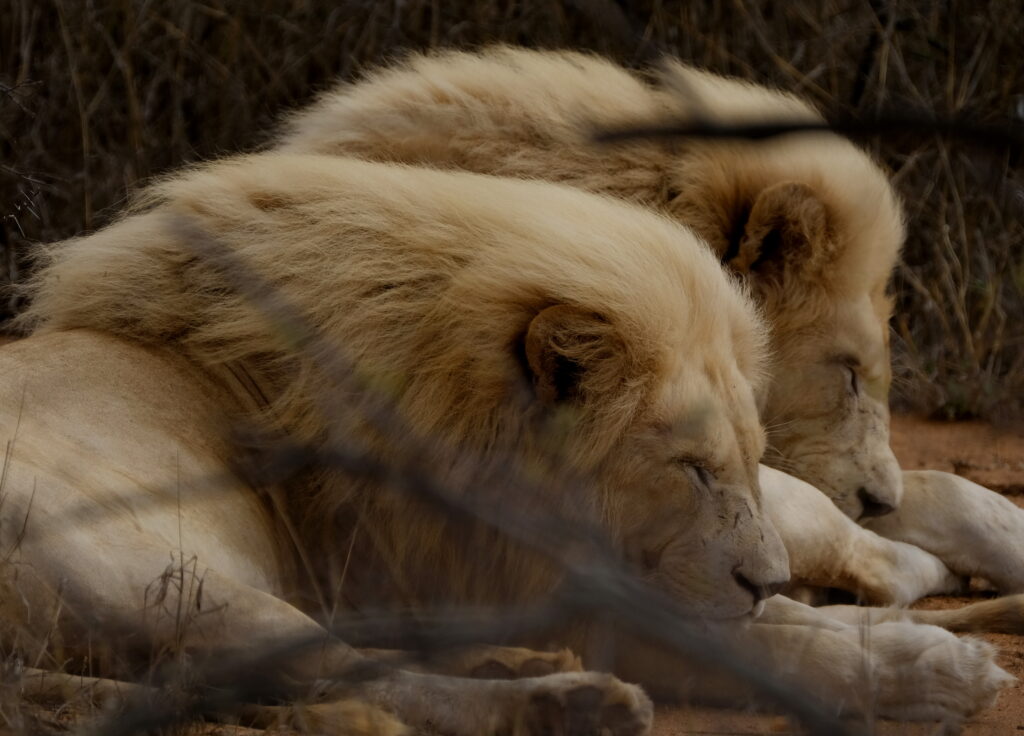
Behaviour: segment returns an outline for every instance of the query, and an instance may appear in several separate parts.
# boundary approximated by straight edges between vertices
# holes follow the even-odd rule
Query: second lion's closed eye
[[[848,372],[848,379],[847,388],[853,396],[859,395],[860,389],[860,379],[855,369],[851,366],[847,366],[846,369]]]
[[[706,467],[701,461],[688,458],[679,458],[676,461],[690,477],[692,482],[705,488],[710,489],[715,480],[715,476],[713,472]]]

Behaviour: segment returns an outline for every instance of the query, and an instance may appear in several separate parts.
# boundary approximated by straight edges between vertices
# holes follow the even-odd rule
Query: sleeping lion
[[[922,596],[957,589],[959,576],[983,576],[1003,593],[1024,593],[1024,513],[1006,499],[954,475],[916,471],[902,473],[889,446],[888,394],[891,376],[887,328],[893,302],[885,291],[904,238],[903,211],[884,172],[864,151],[836,134],[793,135],[754,141],[686,139],[664,145],[647,141],[596,147],[590,138],[597,127],[686,119],[721,121],[821,121],[814,107],[793,95],[666,60],[653,78],[630,72],[601,57],[572,52],[542,52],[498,46],[478,53],[446,51],[378,70],[355,84],[342,84],[288,119],[277,147],[284,151],[341,155],[559,182],[633,201],[658,210],[694,229],[712,248],[726,268],[745,279],[770,324],[770,379],[759,401],[770,444],[763,463],[822,490],[844,514],[901,545],[860,533],[807,495],[805,487],[768,473],[789,508],[807,508],[788,525],[805,533],[786,540],[796,578],[811,584],[847,588],[868,602],[906,604]],[[806,532],[816,524],[819,532],[809,541]]]
[[[764,445],[754,401],[763,339],[755,312],[693,235],[663,218],[572,190],[325,158],[267,155],[220,163],[165,181],[134,212],[102,232],[52,247],[33,287],[32,337],[5,350],[4,430],[17,436],[9,458],[3,522],[26,527],[10,571],[19,596],[5,599],[36,638],[45,638],[56,600],[85,631],[64,637],[65,652],[114,635],[142,649],[161,649],[176,635],[193,656],[213,657],[277,635],[307,633],[337,607],[349,610],[537,602],[556,588],[560,572],[507,539],[457,523],[373,480],[341,472],[310,473],[283,488],[283,506],[308,552],[304,560],[289,550],[262,500],[237,478],[213,489],[233,455],[225,432],[227,417],[249,416],[270,431],[323,450],[342,440],[383,462],[402,452],[405,439],[358,422],[384,394],[412,436],[437,440],[430,463],[444,483],[458,489],[475,467],[504,458],[528,469],[542,468],[554,441],[559,459],[591,482],[582,498],[550,487],[534,506],[602,529],[631,565],[697,615],[742,618],[789,577],[785,550],[761,510],[756,464]],[[506,731],[541,693],[563,699],[595,687],[618,735],[646,731],[651,709],[642,691],[602,675],[576,674],[491,683],[409,675],[381,684],[365,697],[401,723],[466,735]],[[357,390],[329,370],[328,356],[301,350],[283,329],[175,231],[173,216],[185,218],[222,243],[352,361],[364,387]],[[181,634],[147,610],[145,593],[173,555],[193,560],[203,582],[203,614]],[[360,655],[332,640],[323,660],[291,664],[297,678],[342,669]],[[476,502],[515,507],[509,488],[468,485]],[[102,508],[91,526],[53,533],[82,504]],[[300,590],[295,571],[308,561],[309,585]],[[644,244],[641,260],[621,245]],[[352,576],[339,583],[347,560]],[[437,696],[455,687],[458,699]]]
[[[786,551],[763,508],[758,463],[765,446],[755,398],[764,379],[764,329],[752,304],[693,233],[648,210],[566,187],[321,156],[262,154],[211,164],[171,177],[148,191],[124,217],[101,232],[48,247],[31,286],[30,338],[1,349],[0,422],[8,441],[0,538],[17,541],[3,566],[5,644],[55,668],[84,661],[126,678],[164,651],[204,665],[295,639],[317,644],[265,674],[280,689],[332,679],[377,660],[327,633],[337,614],[545,603],[562,583],[563,569],[468,513],[455,518],[400,490],[412,482],[440,488],[459,509],[486,509],[498,520],[559,518],[605,542],[615,560],[685,611],[763,658],[761,666],[835,712],[956,721],[988,705],[1007,680],[987,643],[901,620],[860,627],[785,620],[786,604],[771,606],[772,624],[750,623],[789,576]],[[354,733],[431,729],[468,736],[493,733],[644,734],[650,728],[651,708],[644,690],[561,654],[485,647],[438,671],[384,669],[354,692],[323,690],[312,711],[318,728]],[[583,654],[582,663],[676,696],[734,701],[745,692],[734,679],[714,677],[659,648],[653,652],[607,629],[584,622],[511,643],[532,647],[554,641]],[[248,452],[261,456],[289,446],[321,461],[273,478],[239,473],[238,423],[249,424]],[[583,543],[565,553],[595,564]],[[519,679],[480,679],[497,670]]]

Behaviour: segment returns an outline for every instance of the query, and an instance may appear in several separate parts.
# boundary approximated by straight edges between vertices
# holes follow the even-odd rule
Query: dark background
[[[100,227],[114,215],[127,192],[152,176],[180,164],[255,147],[267,141],[282,110],[300,105],[337,78],[356,78],[361,70],[412,50],[443,46],[471,47],[491,42],[597,50],[630,65],[643,65],[661,48],[718,72],[739,75],[799,92],[830,114],[870,113],[895,106],[991,121],[1024,119],[1024,5],[1017,0],[943,2],[710,0],[706,2],[583,0],[370,0],[339,2],[307,0],[1,0],[0,19],[0,277],[9,282],[24,275],[32,242],[58,239]],[[873,141],[870,145],[889,167],[907,206],[910,237],[895,281],[899,302],[892,328],[897,379],[894,399],[900,407],[951,417],[1011,418],[1024,415],[1024,199],[1018,159],[1003,151],[974,149],[919,134]],[[9,299],[0,304],[0,318],[8,318],[18,304]]]

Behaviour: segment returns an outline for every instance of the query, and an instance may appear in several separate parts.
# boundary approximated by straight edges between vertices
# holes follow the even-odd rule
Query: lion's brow
[[[859,357],[849,352],[839,352],[830,355],[825,362],[838,364],[853,368],[857,368],[861,367],[862,363]]]

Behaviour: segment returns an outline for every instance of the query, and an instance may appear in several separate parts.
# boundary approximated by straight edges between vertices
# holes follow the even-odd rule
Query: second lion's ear
[[[754,199],[741,235],[737,253],[726,265],[738,273],[765,276],[777,275],[817,277],[821,270],[834,260],[838,252],[826,206],[816,192],[808,185],[797,182],[782,182],[760,191]]]
[[[574,402],[615,390],[621,385],[628,363],[626,346],[613,326],[599,314],[570,305],[561,304],[548,307],[536,314],[529,324],[524,339],[525,354],[536,396],[545,403]]]

